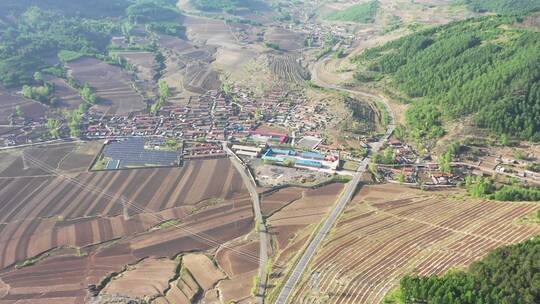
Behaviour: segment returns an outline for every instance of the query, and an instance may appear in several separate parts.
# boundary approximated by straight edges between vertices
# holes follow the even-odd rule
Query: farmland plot
[[[303,34],[294,32],[289,30],[277,28],[271,28],[266,32],[264,36],[264,40],[278,45],[280,49],[288,51],[298,50],[304,48],[304,43],[305,37]]]
[[[267,221],[270,227],[269,231],[273,238],[274,250],[273,261],[274,265],[270,278],[269,287],[267,288],[268,300],[271,304],[275,299],[281,285],[286,278],[286,274],[290,272],[296,257],[300,254],[321,221],[328,213],[338,198],[343,188],[343,184],[336,183],[324,186],[316,189],[285,188],[262,198],[264,213],[272,212]],[[269,206],[264,207],[269,202]]]
[[[501,203],[469,199],[462,197],[453,198],[447,193],[445,197],[430,194],[394,185],[366,186],[350,205],[310,265],[310,270],[297,287],[293,303],[311,303],[315,296],[329,303],[379,303],[389,290],[395,287],[401,277],[409,272],[423,275],[440,274],[454,267],[465,267],[482,257],[494,248],[522,241],[540,233],[540,226],[517,226],[515,220],[540,208],[536,203]],[[320,287],[317,294],[312,287],[315,279]]]
[[[110,275],[126,271],[126,265],[133,265],[145,258],[153,259],[166,257],[170,258],[179,253],[208,250],[224,244],[245,234],[253,228],[253,224],[250,200],[247,196],[243,199],[237,199],[234,204],[228,203],[209,208],[185,218],[176,227],[152,229],[129,238],[102,246],[95,250],[88,246],[78,255],[59,255],[44,259],[36,264],[18,269],[11,268],[0,273],[0,279],[3,284],[0,295],[0,302],[6,303],[42,300],[51,303],[83,303],[88,299],[87,288],[91,285],[98,285]],[[127,272],[124,280],[116,280],[108,289],[110,293],[119,292],[126,293],[130,296],[142,296],[141,292],[148,293],[153,290],[147,288],[143,291],[128,290],[124,281],[140,280],[140,274],[152,269],[155,282],[163,286],[164,279],[155,273],[171,273],[171,266],[169,262],[165,266],[156,265],[137,270],[138,266],[131,272]],[[78,227],[74,230],[91,232],[96,230],[92,227]],[[103,222],[98,227],[108,227]],[[119,228],[109,226],[112,231]]]
[[[24,114],[25,117],[33,119],[38,120],[43,117],[46,112],[49,111],[47,107],[35,101],[26,99],[20,96],[13,95],[6,92],[0,90],[0,124],[9,125],[9,116],[15,113],[16,106],[19,106]]]
[[[148,213],[156,213],[165,218],[181,218],[205,208],[215,207],[221,204],[235,204],[237,199],[245,200],[245,190],[238,174],[227,159],[205,161],[192,161],[182,168],[129,170],[112,172],[80,173],[74,178],[67,176],[58,177],[43,169],[32,169],[32,175],[26,176],[0,178],[0,197],[1,223],[5,223],[0,232],[0,239],[4,249],[0,254],[1,267],[5,267],[26,259],[58,246],[76,246],[81,247],[144,231],[161,220]],[[50,163],[59,163],[51,158]],[[9,167],[3,171],[14,169]]]
[[[125,114],[135,111],[144,110],[146,106],[141,96],[133,89],[131,76],[129,75],[119,67],[110,65],[94,58],[87,57],[83,57],[79,59],[71,62],[68,65],[71,75],[80,83],[87,83],[92,87],[96,89],[96,94],[102,98],[98,107],[99,108],[112,113]]]
[[[85,102],[80,96],[79,91],[69,86],[65,80],[61,78],[53,78],[48,81],[54,84],[54,96],[58,98],[60,102],[60,106],[65,107],[69,109],[78,109],[79,105]]]
[[[310,74],[308,70],[303,67],[298,56],[290,55],[268,55],[268,64],[271,70],[276,77],[282,81],[286,83],[294,83],[301,84],[310,78]]]

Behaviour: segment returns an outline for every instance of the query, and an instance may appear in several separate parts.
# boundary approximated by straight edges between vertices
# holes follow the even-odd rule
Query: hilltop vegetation
[[[390,80],[392,87],[405,94],[413,102],[405,117],[413,138],[436,138],[444,135],[443,123],[444,119],[458,119],[471,114],[479,127],[487,128],[499,134],[510,134],[532,140],[540,140],[540,71],[538,67],[540,60],[540,33],[531,30],[514,28],[513,24],[519,21],[519,17],[506,17],[494,16],[457,22],[419,32],[366,51],[355,59],[360,64],[356,76],[358,80],[363,81],[384,77]]]
[[[89,8],[89,15],[98,16],[90,11],[106,12],[108,8],[117,8],[123,10],[117,18],[99,17],[81,17],[77,12],[85,10],[90,2],[53,0],[36,2],[37,6],[24,7],[25,3],[29,5],[35,3],[29,0],[21,3],[9,2],[1,4],[4,8],[9,8],[16,21],[7,26],[0,28],[0,83],[4,86],[9,88],[36,83],[33,79],[34,73],[47,67],[58,58],[64,62],[78,58],[84,55],[106,58],[108,54],[108,49],[113,34],[122,34],[129,36],[129,32],[134,28],[136,24],[147,23],[147,29],[177,35],[182,35],[184,28],[175,21],[181,15],[173,0],[146,0],[130,1],[124,0],[91,2],[97,7]],[[66,1],[66,11],[61,7]]]
[[[374,0],[369,2],[354,5],[342,11],[339,11],[326,16],[326,20],[337,21],[351,22],[364,23],[372,23],[375,21],[375,17],[378,11],[379,5],[379,0]]]
[[[7,87],[12,87],[33,82],[33,75],[36,71],[45,66],[43,59],[56,57],[58,52],[62,50],[93,54],[104,52],[110,41],[110,37],[116,26],[113,22],[105,20],[97,20],[64,16],[52,11],[43,10],[37,7],[31,7],[22,14],[18,20],[17,25],[12,27],[7,27],[0,31],[0,82]]]
[[[122,15],[127,7],[135,1],[129,0],[99,0],[85,1],[63,0],[4,0],[0,2],[0,16],[2,13],[9,14],[16,14],[24,12],[29,6],[36,6],[42,9],[58,11],[65,15],[74,15],[93,18],[101,17],[116,16]]]
[[[405,303],[436,303],[455,304],[504,303],[520,303],[527,304],[540,303],[540,279],[538,271],[540,256],[540,238],[537,237],[531,240],[515,245],[504,247],[494,251],[480,261],[473,264],[468,271],[455,271],[439,277],[435,276],[427,277],[407,276],[401,279],[399,300]]]
[[[528,12],[532,11],[536,11],[540,9],[540,1],[528,0],[467,0],[466,2],[473,11],[480,12],[486,12],[486,11],[499,13],[500,14],[519,14]]]
[[[257,7],[261,7],[264,3],[260,1],[256,0],[191,0],[190,3],[198,9],[205,11],[224,11],[230,13],[234,13],[237,9],[242,8],[248,8],[252,9]]]
[[[178,17],[181,15],[179,10],[175,6],[176,2],[173,0],[141,0],[129,6],[126,10],[126,14],[130,21],[135,23],[142,22],[160,21],[173,19]]]

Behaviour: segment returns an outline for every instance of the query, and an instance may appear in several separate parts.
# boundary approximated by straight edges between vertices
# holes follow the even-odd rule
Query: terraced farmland
[[[269,66],[274,75],[275,75],[282,81],[288,83],[295,83],[299,84],[303,83],[311,77],[308,70],[301,65],[299,57],[294,55],[269,55],[268,58]]]
[[[422,275],[441,274],[454,267],[465,267],[497,247],[522,241],[540,233],[540,226],[515,225],[515,220],[537,210],[540,206],[534,203],[502,203],[469,199],[462,196],[452,197],[452,193],[445,193],[446,199],[436,193],[426,193],[394,185],[366,186],[350,205],[311,264],[310,271],[298,286],[291,303],[311,303],[316,297],[327,303],[379,303],[387,293],[398,284],[399,280],[404,274],[413,273]]]
[[[122,271],[126,265],[135,263],[145,258],[173,257],[178,253],[214,249],[251,231],[253,226],[253,217],[250,198],[238,174],[227,159],[188,162],[183,168],[127,170],[112,172],[75,172],[68,175],[58,168],[74,149],[73,145],[61,145],[41,154],[34,151],[19,155],[2,155],[3,160],[13,162],[0,173],[0,269],[0,303],[41,299],[49,303],[82,303],[87,295],[86,289],[90,284],[99,285],[102,280],[114,272]],[[122,290],[122,285],[112,286],[109,290]],[[26,266],[18,269],[15,265]]]

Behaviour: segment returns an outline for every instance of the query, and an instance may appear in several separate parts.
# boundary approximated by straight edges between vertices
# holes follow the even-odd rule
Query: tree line
[[[384,303],[394,303],[398,302],[406,303],[461,304],[486,304],[505,303],[528,304],[540,303],[540,275],[538,262],[540,261],[540,237],[536,237],[530,240],[514,245],[504,247],[494,250],[481,260],[472,264],[468,270],[453,270],[442,276],[431,276],[427,277],[412,275],[405,276],[400,282],[400,288],[395,301],[388,300]]]

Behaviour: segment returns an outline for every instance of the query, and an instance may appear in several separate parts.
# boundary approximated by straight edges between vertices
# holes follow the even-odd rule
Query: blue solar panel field
[[[173,151],[169,151],[145,149],[145,138],[135,137],[112,142],[106,145],[103,150],[102,157],[111,159],[107,166],[107,169],[120,169],[138,167],[163,166],[177,166],[180,162],[180,153]]]

